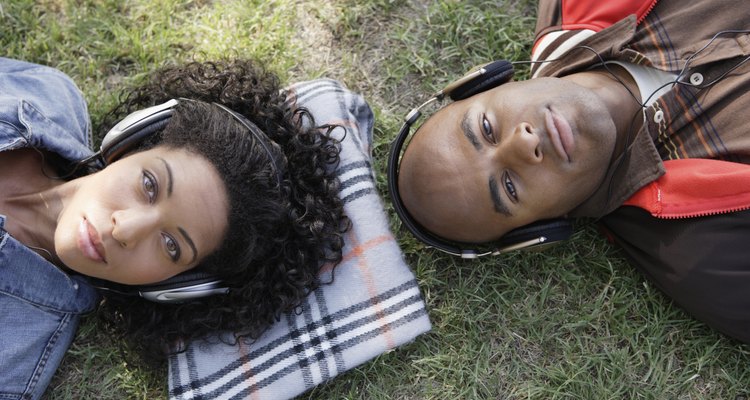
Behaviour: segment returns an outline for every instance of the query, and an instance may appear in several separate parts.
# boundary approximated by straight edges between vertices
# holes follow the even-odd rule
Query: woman
[[[178,341],[199,338],[217,330],[237,332],[235,337],[256,337],[283,312],[292,309],[318,283],[317,272],[324,263],[336,263],[341,259],[342,235],[349,226],[337,195],[338,183],[332,172],[338,158],[338,144],[299,109],[289,109],[276,77],[249,61],[190,64],[156,71],[148,82],[130,92],[101,125],[110,126],[132,112],[177,99],[164,129],[151,134],[96,172],[100,165],[80,161],[90,158],[86,105],[72,82],[59,71],[19,61],[0,59],[0,304],[0,333],[13,344],[0,349],[0,394],[40,396],[71,341],[79,315],[91,311],[98,300],[88,278],[103,288],[102,314],[148,353],[161,352]],[[159,282],[184,272],[197,270],[221,281],[227,292],[173,304],[155,303],[130,294],[132,286]]]

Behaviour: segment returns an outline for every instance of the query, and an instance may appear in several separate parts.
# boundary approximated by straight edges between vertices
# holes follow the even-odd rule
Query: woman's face
[[[122,158],[97,173],[76,180],[75,192],[64,202],[54,236],[56,254],[66,266],[82,274],[124,284],[142,284],[159,282],[194,267],[206,256],[217,250],[228,227],[228,201],[224,184],[214,166],[203,157],[182,149],[157,147]]]

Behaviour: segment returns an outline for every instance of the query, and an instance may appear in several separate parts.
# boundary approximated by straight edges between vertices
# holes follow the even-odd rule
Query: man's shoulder
[[[541,0],[539,4],[537,23],[531,57],[532,61],[556,59],[588,41],[593,36],[603,31],[624,30],[623,34],[633,31],[637,23],[645,18],[656,4],[657,0],[640,0],[636,1],[616,0],[605,2],[594,0],[576,0],[572,1],[556,0]],[[543,64],[533,64],[532,69],[532,76],[536,77]]]
[[[635,15],[640,22],[653,9],[657,2],[656,0],[612,0],[604,2],[597,0],[539,0],[538,13],[535,37],[535,43],[539,41],[541,37],[552,31],[567,30],[565,31],[588,30],[596,32],[600,31],[631,15]]]

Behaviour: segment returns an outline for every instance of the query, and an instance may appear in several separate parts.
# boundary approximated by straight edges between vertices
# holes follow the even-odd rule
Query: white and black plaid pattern
[[[304,388],[310,388],[347,370],[350,366],[345,360],[345,352],[361,345],[367,347],[367,341],[426,316],[425,310],[415,281],[411,281],[377,297],[328,315],[322,310],[318,309],[314,316],[312,310],[326,303],[319,298],[303,307],[303,318],[289,314],[281,324],[286,324],[287,333],[264,346],[256,348],[210,375],[203,377],[188,378],[186,384],[171,386],[170,398],[187,399],[249,398],[253,392],[272,385],[280,379],[291,374],[301,375]],[[195,348],[191,347],[188,351],[175,355],[173,362],[187,366],[189,370],[197,370],[196,362],[200,362],[200,356],[196,357]],[[172,379],[178,382],[182,379],[174,368]],[[244,364],[251,361],[258,366],[248,367]],[[303,326],[296,325],[304,320]]]

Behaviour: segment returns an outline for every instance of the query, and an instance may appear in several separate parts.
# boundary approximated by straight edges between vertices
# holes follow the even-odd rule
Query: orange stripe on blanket
[[[251,364],[251,359],[249,356],[249,346],[246,345],[243,340],[237,341],[239,347],[238,352],[242,358],[246,359],[247,361],[241,363],[242,368],[247,379],[248,383],[245,387],[253,387],[257,383],[255,379],[255,375],[252,371]],[[249,399],[256,400],[260,400],[259,393],[260,391],[256,390],[252,390],[249,395]]]
[[[342,256],[341,264],[346,262],[351,259],[355,257],[361,257],[366,251],[383,243],[393,240],[393,237],[390,235],[381,235],[369,240],[363,244],[358,246],[353,247],[351,250]],[[324,273],[329,272],[333,269],[334,265],[333,263],[327,263],[321,268],[320,273]]]
[[[360,245],[356,245],[357,241],[352,231],[349,231],[348,238],[355,245],[343,258],[342,262],[356,257],[357,261],[357,268],[361,271],[363,280],[365,282],[370,298],[375,298],[379,295],[379,290],[373,279],[372,272],[369,264],[364,256],[368,250],[383,243],[394,240],[391,235],[383,235],[375,237]],[[388,326],[383,310],[379,303],[372,303],[373,307],[378,318],[378,320],[383,328],[382,334],[386,342],[387,348],[391,349],[395,347],[395,341],[392,333]]]
[[[348,127],[356,129],[360,129],[356,121],[345,119],[332,119],[327,122],[327,125],[338,125],[344,127]],[[326,130],[324,129],[320,129],[324,131]]]

